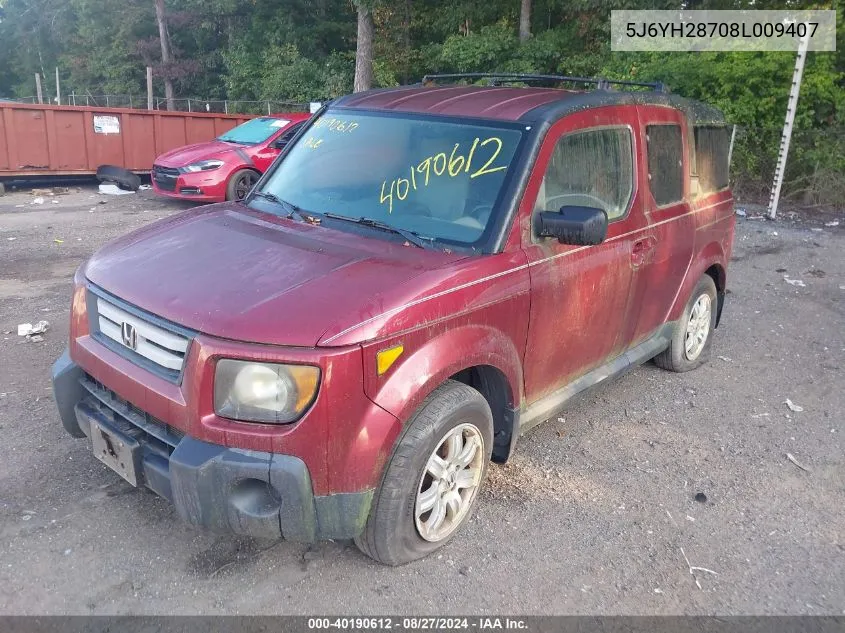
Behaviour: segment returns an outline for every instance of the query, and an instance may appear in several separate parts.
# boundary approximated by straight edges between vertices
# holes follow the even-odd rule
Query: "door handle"
[[[633,245],[632,250],[632,264],[635,268],[643,264],[654,249],[657,240],[653,237],[649,236],[636,241]]]

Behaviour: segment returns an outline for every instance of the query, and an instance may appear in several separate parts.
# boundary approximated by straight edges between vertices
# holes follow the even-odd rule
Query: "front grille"
[[[178,169],[154,165],[151,173],[153,181],[160,189],[168,191],[175,191],[177,179],[180,173]]]
[[[125,356],[134,362],[175,382],[180,379],[191,340],[190,333],[178,327],[114,299],[105,297],[92,290],[88,300],[89,320],[95,338],[117,353]]]
[[[87,402],[114,424],[142,442],[149,450],[167,459],[185,434],[152,416],[120,397],[114,392],[89,375],[84,373],[80,381],[83,388],[90,394],[91,398],[87,398]]]

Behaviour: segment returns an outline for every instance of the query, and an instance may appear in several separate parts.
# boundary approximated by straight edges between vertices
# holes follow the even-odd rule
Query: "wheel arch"
[[[411,418],[428,395],[448,380],[455,380],[478,390],[490,405],[494,423],[494,461],[505,461],[511,452],[522,394],[522,376],[521,355],[513,341],[502,332],[491,327],[466,325],[446,331],[432,338],[420,341],[419,347],[414,346],[415,339],[402,338],[407,349],[413,346],[413,351],[403,356],[385,376],[376,377],[375,357],[378,350],[389,348],[395,341],[365,346],[365,372],[370,378],[364,382],[368,396],[377,404],[398,418],[403,425]]]
[[[718,325],[724,303],[726,284],[726,264],[724,251],[718,242],[713,242],[704,249],[699,257],[693,261],[677,295],[669,315],[669,321],[674,321],[681,317],[692,292],[696,285],[703,275],[709,275],[713,280],[717,289],[717,316],[716,325]]]

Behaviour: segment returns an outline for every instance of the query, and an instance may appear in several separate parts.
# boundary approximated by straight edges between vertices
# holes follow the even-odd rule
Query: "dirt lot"
[[[62,429],[50,394],[49,367],[66,343],[71,273],[94,250],[113,237],[185,207],[144,193],[116,198],[85,190],[35,203],[27,191],[0,197],[0,601],[4,614],[173,613],[373,614],[377,613],[668,614],[844,614],[845,605],[845,220],[837,228],[823,226],[835,216],[804,216],[775,223],[745,219],[739,223],[727,305],[710,364],[690,374],[669,374],[650,364],[579,401],[562,415],[523,437],[513,462],[503,467],[494,466],[475,521],[440,555],[397,569],[377,566],[348,543],[323,543],[311,548],[293,543],[265,543],[203,533],[181,523],[168,503],[128,485],[93,458],[85,441],[72,439]],[[16,325],[42,319],[52,324],[43,342],[31,343],[16,335]],[[784,402],[788,398],[804,410],[794,413]],[[788,461],[789,453],[808,471]]]

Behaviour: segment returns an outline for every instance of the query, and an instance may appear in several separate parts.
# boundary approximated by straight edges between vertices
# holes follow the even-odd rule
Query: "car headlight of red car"
[[[224,164],[223,161],[214,159],[208,159],[191,164],[181,169],[185,172],[192,173],[197,172],[214,170],[220,167]]]
[[[223,417],[243,421],[271,423],[289,423],[299,418],[312,403],[316,395],[320,379],[320,368],[312,366],[279,364],[222,359],[216,365],[214,389],[214,407],[217,414]]]

